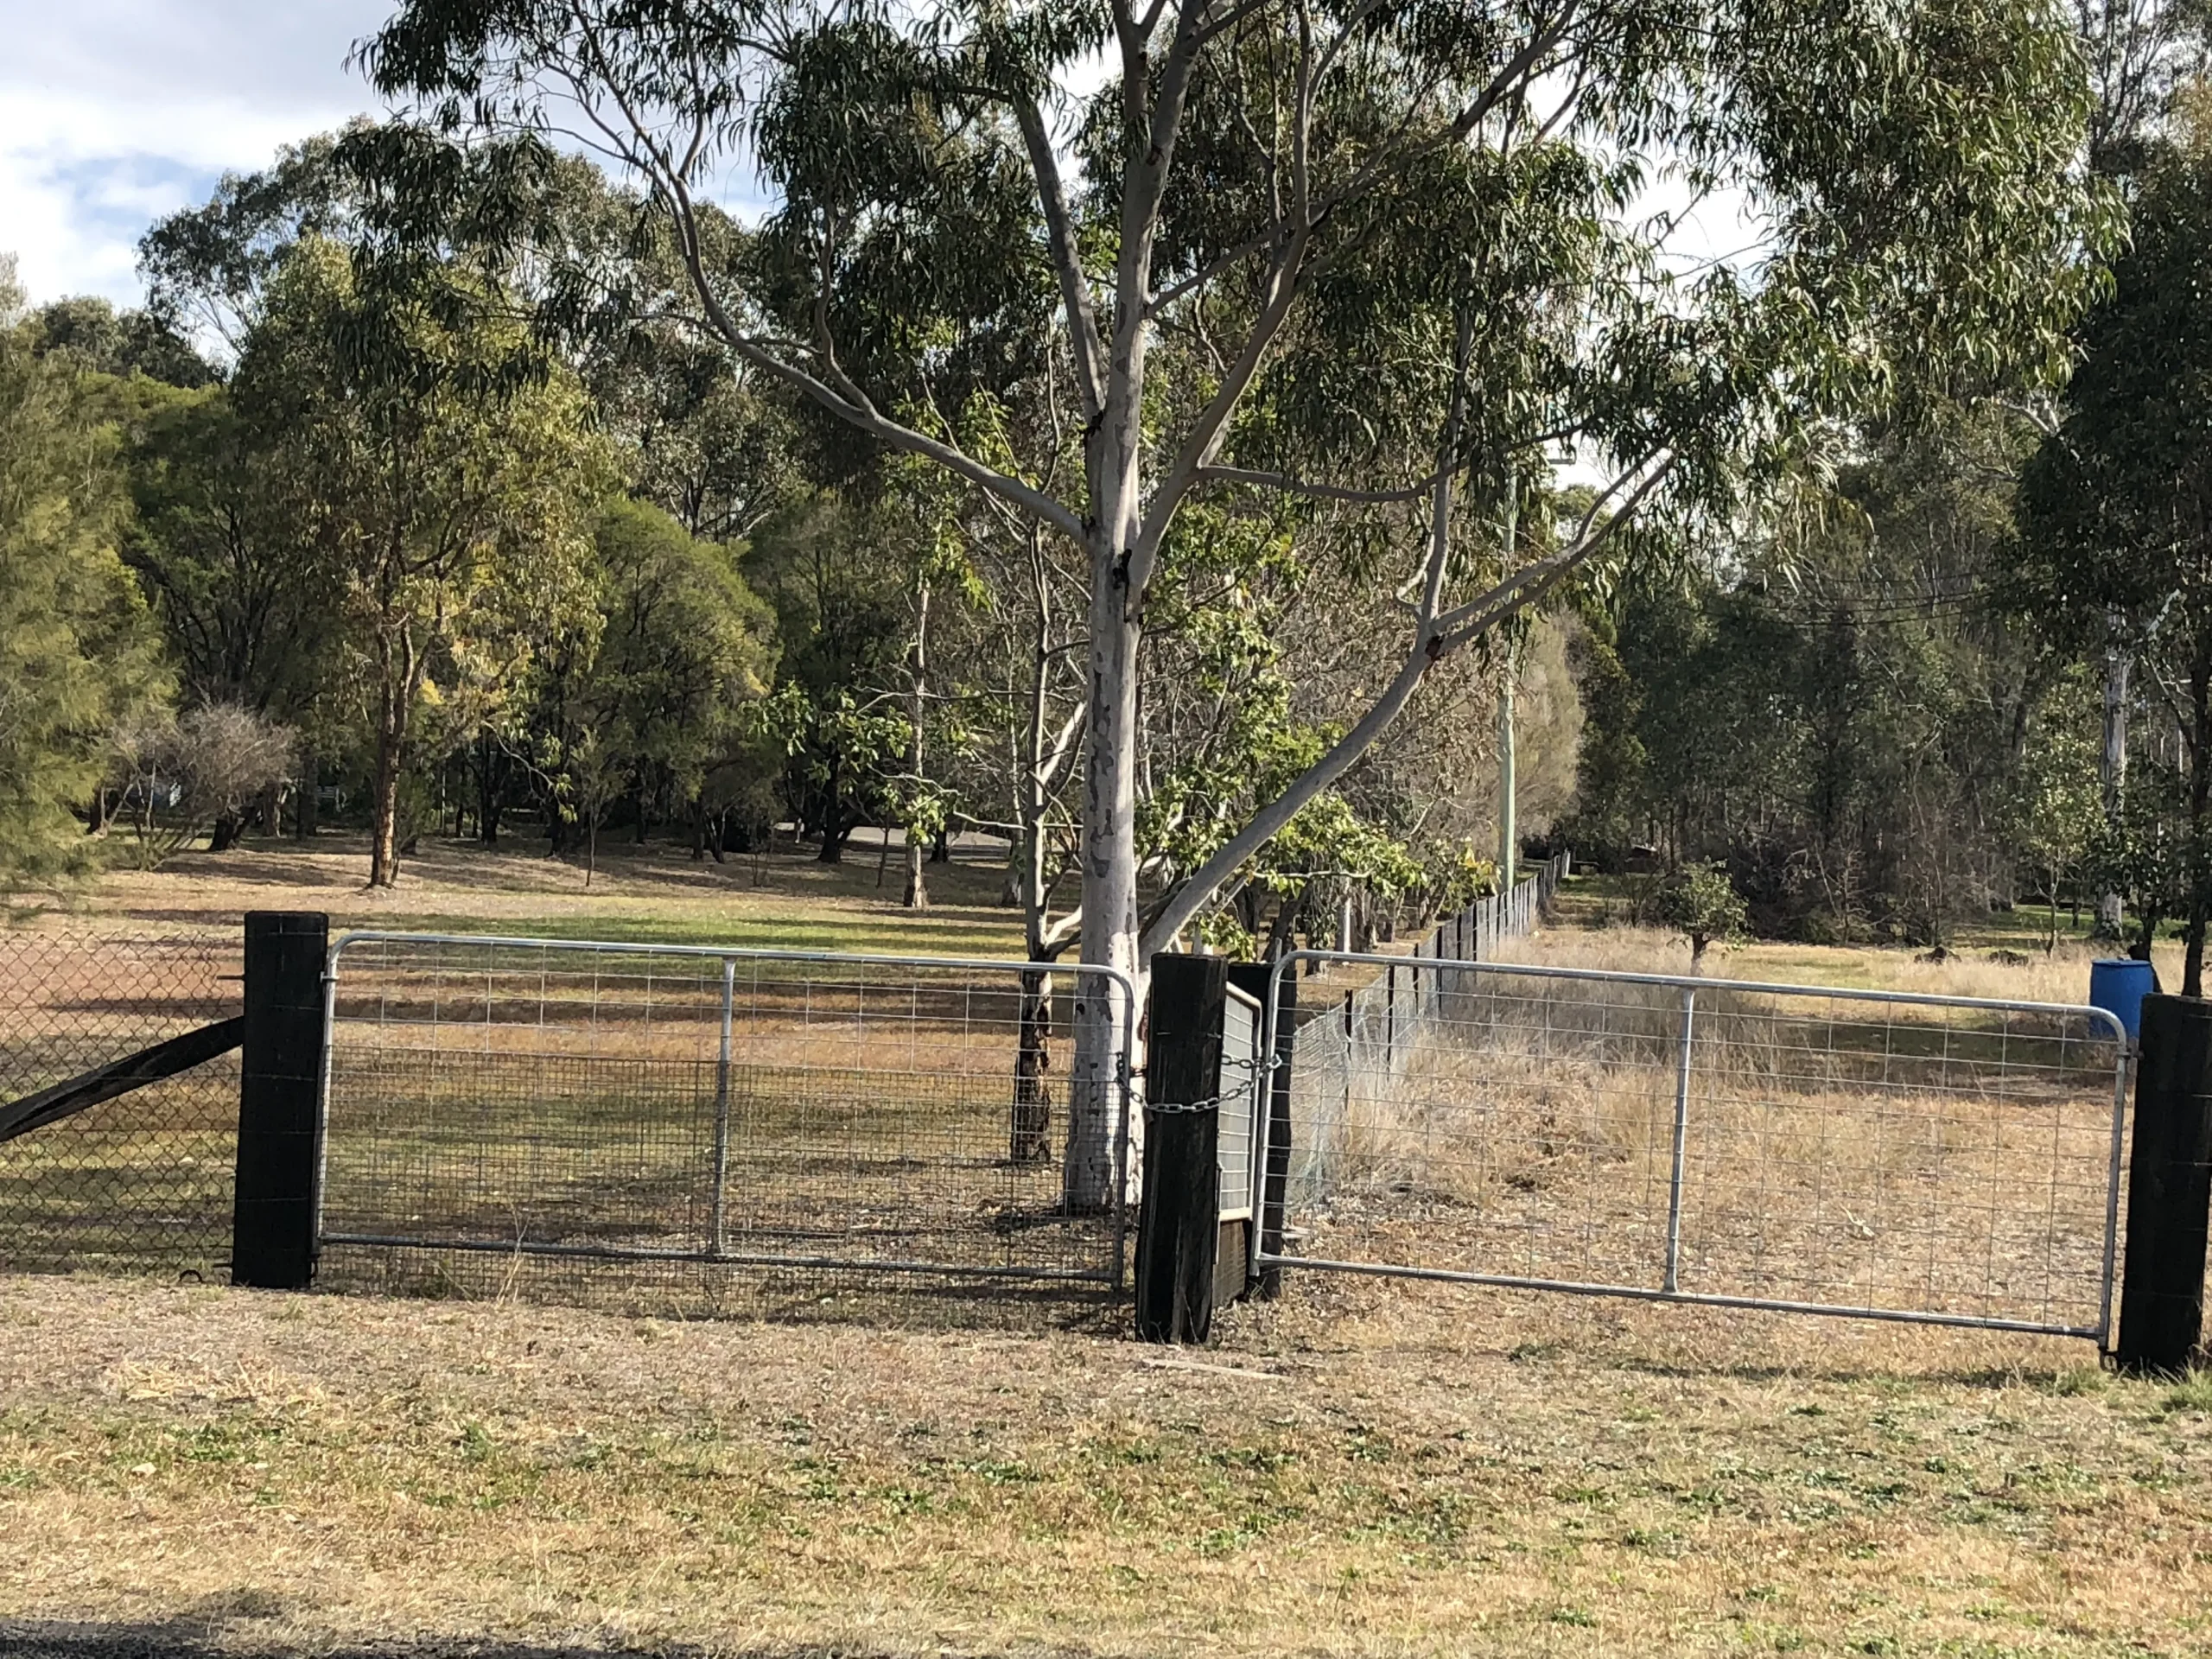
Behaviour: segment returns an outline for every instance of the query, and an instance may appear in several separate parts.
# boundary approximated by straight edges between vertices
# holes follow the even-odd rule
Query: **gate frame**
[[[1128,1178],[1132,1147],[1135,1074],[1130,1053],[1139,1015],[1135,984],[1128,976],[1112,966],[899,954],[849,953],[764,947],[700,945],[353,929],[332,940],[323,967],[321,1051],[317,1093],[311,1240],[318,1255],[325,1244],[628,1261],[683,1262],[722,1266],[916,1274],[992,1281],[1024,1281],[1103,1285],[1117,1295],[1127,1285],[1129,1242]],[[1128,1012],[1110,1084],[1118,1108],[1112,1208],[1112,1265],[1109,1273],[1079,1269],[995,1268],[866,1257],[816,1256],[719,1249],[723,1211],[735,963],[741,961],[1033,974],[1047,972],[1092,977],[1121,995]],[[514,948],[714,960],[723,963],[715,1105],[713,1233],[707,1250],[464,1240],[448,1241],[326,1232],[323,1224],[331,1084],[340,958],[348,945],[369,943]]]
[[[1268,974],[1263,1058],[1269,1066],[1281,1066],[1277,1029],[1282,983],[1298,963],[1368,965],[1444,972],[1454,969],[1548,979],[1673,988],[1684,993],[1671,1171],[1667,1283],[1658,1287],[1344,1261],[1267,1251],[1255,1230],[1249,1271],[1292,1268],[1660,1302],[2089,1338],[2105,1353],[2112,1351],[2120,1191],[2129,1084],[2137,1057],[2120,1020],[2109,1010],[2087,1006],[1510,963],[1312,950],[1290,951],[1276,960]],[[1879,1004],[1971,1008],[2078,1018],[2109,1028],[2116,1050],[2097,1325],[2066,1327],[2042,1322],[1919,1310],[1891,1309],[1680,1290],[1675,1282],[1685,1160],[1688,1077],[1695,993],[1700,989],[1820,996]],[[1262,1113],[1256,1164],[1265,1167],[1269,1115]]]

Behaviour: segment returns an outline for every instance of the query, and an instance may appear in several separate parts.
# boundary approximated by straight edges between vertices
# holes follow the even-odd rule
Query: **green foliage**
[[[1828,489],[1782,501],[1764,527],[1671,582],[1642,572],[1622,584],[1581,649],[1588,710],[1575,819],[1565,832],[1580,856],[1618,866],[1643,847],[1670,863],[1727,857],[1761,929],[1837,941],[1875,933],[1939,944],[1954,924],[2011,898],[2018,883],[2080,879],[2082,843],[2061,847],[2095,773],[2078,683],[2063,678],[2063,659],[1987,595],[2015,543],[2007,481],[2026,446],[2020,424],[2000,410],[1954,410],[1929,429],[1870,434],[1869,454]]]
[[[2005,842],[2044,878],[2050,906],[2050,944],[2055,943],[2059,893],[2068,880],[2080,877],[2107,830],[2100,786],[2094,690],[2084,665],[2072,665],[2045,696],[2027,734],[2003,800],[2000,815]],[[2140,892],[2140,887],[2125,884],[2116,890]]]
[[[2185,995],[2199,995],[2209,916],[2212,916],[2212,531],[2204,508],[2212,490],[2212,309],[2204,298],[2212,278],[2212,126],[2195,103],[2183,110],[2175,141],[2152,149],[2138,176],[2131,245],[2115,263],[2111,294],[2082,324],[2082,364],[2067,389],[2065,421],[2037,453],[2022,486],[2031,532],[2018,575],[2021,605],[2054,633],[2125,650],[2160,688],[2186,756],[2175,756],[2171,828],[2161,831],[2145,810],[2162,791],[2143,791],[2107,838],[2106,868],[2140,884],[2128,889],[2143,910],[2171,904],[2189,916]],[[2157,898],[2174,856],[2182,869],[2179,890]]]
[[[773,621],[766,606],[749,590],[728,549],[695,538],[666,513],[642,503],[623,500],[605,506],[594,532],[599,625],[587,665],[567,677],[559,718],[570,735],[563,760],[572,798],[595,812],[624,789],[656,788],[687,802],[700,795],[711,772],[729,766],[751,732],[747,707],[766,696],[774,669]]]
[[[108,734],[120,720],[165,696],[156,634],[118,550],[128,512],[111,404],[65,354],[38,356],[23,321],[11,262],[0,263],[0,888],[54,877],[83,862],[73,810],[91,798],[106,768]]]
[[[822,837],[824,861],[836,861],[853,829],[862,823],[904,822],[899,785],[912,728],[896,689],[906,677],[911,610],[910,575],[918,538],[912,524],[859,500],[823,498],[783,514],[764,527],[747,556],[746,573],[776,613],[784,680],[774,702],[774,725],[785,754],[785,801],[804,830]]]
[[[340,642],[340,619],[312,552],[315,508],[307,480],[287,474],[276,460],[297,435],[286,429],[290,405],[271,406],[257,382],[243,399],[221,385],[194,391],[148,385],[131,389],[126,461],[135,512],[124,553],[162,622],[187,703],[232,702],[309,731],[332,747],[339,716],[329,698],[330,658]]]
[[[368,712],[375,760],[372,881],[392,880],[399,785],[423,708],[467,692],[496,702],[538,644],[576,626],[590,607],[590,529],[613,474],[612,458],[592,429],[586,398],[573,375],[534,372],[535,345],[493,308],[494,296],[460,269],[431,270],[411,300],[387,287],[365,291],[345,248],[314,237],[294,246],[270,281],[264,310],[245,340],[231,394],[268,443],[256,462],[299,493],[295,510],[309,532],[302,552],[338,613]]]
[[[1253,857],[1335,786],[1352,821],[1405,842],[1421,820],[1408,790],[1345,772],[1437,665],[1556,594],[1584,564],[1708,539],[1796,465],[1827,461],[1872,419],[1920,419],[1953,397],[2050,384],[2069,360],[2067,332],[2117,231],[2116,197],[2077,165],[2089,109],[2082,64],[2062,18],[2040,0],[1842,0],[1812,11],[1777,0],[1602,1],[1577,8],[1424,1],[1385,11],[1181,4],[1135,29],[1097,9],[926,7],[904,14],[790,5],[408,0],[365,50],[373,82],[451,136],[547,137],[580,93],[639,173],[684,270],[654,298],[801,402],[830,480],[868,493],[879,446],[928,457],[1011,516],[1078,549],[1088,632],[1087,948],[1132,963],[1229,885],[1297,882],[1316,854]],[[842,717],[832,686],[867,699],[898,683],[897,640],[919,703],[921,626],[841,631],[817,597],[806,618],[779,600],[795,673],[839,658],[850,670],[805,679],[810,708]],[[1283,656],[1268,591],[1294,585],[1272,565],[1345,586],[1338,622],[1406,667],[1313,693],[1329,670]],[[1671,215],[1647,211],[1661,176],[1742,204],[1756,246],[1687,272]],[[987,455],[950,439],[976,397],[1027,402],[1052,439]],[[739,155],[759,169],[771,207],[751,231],[693,206]],[[835,841],[866,767],[818,753],[808,817]],[[385,175],[395,192],[448,193],[464,166],[409,139]],[[1456,490],[1519,507],[1516,537],[1427,521]],[[1571,520],[1554,463],[1568,453],[1622,480]],[[1834,715],[1865,665],[1849,638],[1831,638],[1821,710]],[[1957,871],[1916,874],[1915,913],[1947,914]],[[561,247],[556,291],[581,293],[594,263]],[[1137,939],[1140,874],[1171,889]],[[927,721],[910,715],[910,772]]]
[[[136,376],[183,388],[204,387],[215,378],[213,371],[169,321],[147,310],[118,311],[110,302],[92,296],[51,302],[29,315],[23,326],[29,348],[35,356],[63,356],[79,371],[125,378]]]
[[[1688,865],[1661,887],[1652,906],[1657,918],[1682,934],[1691,944],[1693,964],[1700,963],[1711,943],[1738,937],[1747,926],[1747,911],[1723,863]]]

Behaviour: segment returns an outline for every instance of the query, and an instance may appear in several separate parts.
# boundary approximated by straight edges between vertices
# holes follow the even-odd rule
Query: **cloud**
[[[394,13],[397,0],[0,0],[0,252],[16,252],[22,282],[35,304],[68,294],[96,293],[128,305],[143,298],[135,268],[137,244],[154,219],[205,200],[224,173],[265,167],[281,145],[336,129],[357,114],[385,112],[362,77],[345,67],[349,50]],[[749,168],[739,164],[711,190],[742,217],[756,218],[767,206]]]
[[[352,42],[373,29],[393,9],[385,0],[78,0],[59,8],[48,0],[0,0],[0,249],[17,254],[21,278],[34,302],[87,291],[135,303],[143,291],[135,272],[135,245],[154,218],[204,199],[223,173],[265,166],[280,145],[335,126],[376,105],[367,86],[344,67]]]

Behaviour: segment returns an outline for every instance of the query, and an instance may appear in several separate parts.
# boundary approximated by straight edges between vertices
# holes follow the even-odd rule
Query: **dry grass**
[[[2099,1321],[2111,1105],[2109,1082],[2064,1098],[2002,1103],[1969,1095],[1783,1089],[1707,1071],[1697,1077],[1686,1139],[1679,1283],[1685,1292],[1936,1313],[2093,1330]],[[1315,1128],[1321,1159],[1293,1157],[1300,1253],[1342,1260],[1657,1289],[1665,1279],[1672,1153],[1673,1079],[1661,1068],[1432,1046],[1415,1052],[1404,1078],[1363,1077],[1339,1124]]]
[[[879,887],[873,850],[825,867],[804,851],[783,850],[758,862],[734,855],[728,863],[693,862],[681,845],[603,843],[599,871],[588,888],[582,868],[543,855],[541,842],[507,843],[493,849],[433,840],[402,865],[399,885],[385,891],[365,888],[365,841],[357,835],[323,835],[309,843],[271,840],[221,855],[184,853],[158,872],[115,871],[26,919],[42,930],[198,931],[233,928],[247,909],[323,910],[335,925],[785,946],[843,950],[929,951],[956,955],[1020,955],[1019,915],[995,904],[1002,873],[978,855],[928,868],[935,906],[925,913],[903,911],[897,870]]]
[[[1165,1354],[1092,1332],[1015,1335],[843,1323],[834,1288],[808,1323],[674,1322],[493,1300],[433,1302],[270,1295],[79,1278],[0,1277],[0,1652],[45,1620],[160,1633],[131,1650],[311,1654],[341,1642],[413,1654],[457,1639],[790,1654],[1713,1654],[1762,1651],[1981,1656],[2183,1654],[2212,1648],[2212,1384],[2155,1385],[2103,1377],[2087,1344],[1293,1275],[1283,1303],[1230,1311],[1211,1352]],[[317,851],[279,877],[280,849],[111,885],[89,921],[115,930],[226,922],[248,906],[325,906],[349,922],[492,921],[518,930],[823,943],[851,950],[907,927],[851,868],[754,896],[741,868],[702,872],[656,850],[585,895],[539,859],[426,858],[396,898],[358,893],[359,858]],[[1905,953],[1745,947],[1707,972],[2078,1001],[2082,965],[1913,964]],[[1593,1104],[1570,1077],[1545,1096],[1565,1135],[1624,1158],[1654,1143],[1657,1096]],[[1619,930],[1543,935],[1536,959],[1653,967],[1688,953]],[[898,936],[955,952],[1002,935],[1003,912],[946,911]],[[1538,1193],[1571,1160],[1527,1174]]]
[[[1672,987],[1466,969],[1401,974],[1398,1012],[1347,1036],[1325,1014],[1302,1028],[1293,1071],[1292,1208],[1299,1254],[1368,1264],[1658,1289],[1666,1280],[1676,1089],[1686,1083],[1679,1287],[1689,1293],[1993,1319],[2082,1331],[2099,1328],[2118,1048],[2079,1018],[1709,988],[1698,993],[1688,1076],[1681,1077],[1682,997]],[[1620,935],[1560,930],[1516,943],[1518,957],[1568,968],[1674,969],[1662,949],[1603,952]]]
[[[1942,962],[1923,962],[1918,953],[1904,947],[1821,946],[1772,941],[1747,941],[1710,948],[1701,972],[1708,977],[2079,1005],[2086,1000],[2089,963],[2094,957],[2113,955],[2113,947],[2064,938],[2049,956],[2038,950],[2015,950],[2025,964],[1994,961],[1991,949],[1966,948]],[[1689,945],[1679,937],[1660,929],[1624,925],[1593,927],[1568,924],[1503,945],[1500,960],[1585,968],[1682,975],[1691,971]],[[2154,947],[2154,959],[2163,983],[2174,988],[2180,983],[2182,947],[2170,941]]]
[[[571,1248],[704,1253],[714,1239],[721,964],[690,957],[364,945],[342,954],[327,1159],[328,1226],[343,1234],[498,1245],[520,1238]],[[1012,1160],[1022,981],[1017,974],[754,963],[738,974],[720,1237],[728,1253],[854,1262],[884,1260],[1047,1277],[1110,1277],[1119,1242],[1111,1217],[1060,1216],[1061,1172],[1054,1158]],[[216,1278],[227,1253],[237,1067],[226,1061],[0,1147],[0,1268],[97,1267]],[[27,1092],[235,1007],[236,932],[145,941],[149,918],[136,913],[0,934],[0,1100]],[[483,1283],[482,1268],[346,1246],[333,1276],[379,1288]],[[706,1310],[762,1305],[726,1271],[679,1299],[666,1272],[634,1274],[639,1305]],[[610,931],[733,932],[712,922],[715,878],[687,868],[694,909],[664,900],[651,921],[614,919]],[[1063,1124],[1073,1087],[1066,1074],[1075,975],[1056,974],[1058,1074],[1044,1081]],[[519,1274],[556,1298],[628,1274],[604,1262]],[[938,910],[939,934],[855,943],[957,953],[969,924]],[[779,921],[769,944],[806,941],[808,923]],[[502,1259],[489,1265],[495,1285],[517,1273]],[[559,926],[510,918],[517,931]]]
[[[2091,1655],[2202,1650],[2212,1599],[2211,1390],[2106,1380],[2082,1346],[1363,1283],[1300,1282],[1289,1302],[1236,1313],[1214,1352],[1167,1355],[1116,1341],[724,1323],[681,1325],[504,1305],[428,1305],[21,1279],[6,1281],[0,1325],[0,1617],[195,1630],[216,1648],[299,1653],[341,1640],[466,1637],[785,1652],[1357,1654],[1807,1652]]]

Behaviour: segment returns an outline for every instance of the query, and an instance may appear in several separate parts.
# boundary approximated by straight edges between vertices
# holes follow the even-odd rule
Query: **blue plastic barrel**
[[[2139,1039],[2142,1001],[2153,990],[2153,969],[2149,963],[2131,958],[2094,959],[2090,965],[2088,1002],[2092,1006],[2109,1011],[2120,1020],[2131,1046]]]

